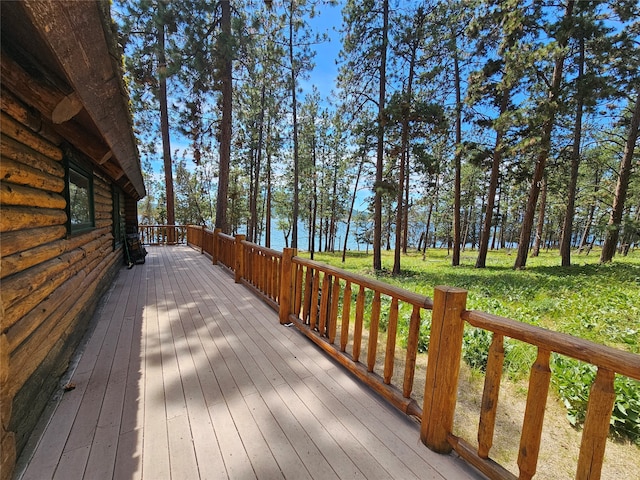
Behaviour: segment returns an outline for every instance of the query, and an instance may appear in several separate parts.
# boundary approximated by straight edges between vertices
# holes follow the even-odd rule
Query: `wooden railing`
[[[211,254],[214,261],[233,271],[236,281],[249,285],[277,310],[281,324],[292,323],[316,344],[403,412],[421,421],[420,439],[430,449],[444,454],[454,450],[464,459],[492,479],[530,479],[536,473],[542,428],[551,375],[549,364],[552,352],[594,365],[599,369],[591,390],[576,473],[576,479],[600,479],[610,419],[615,399],[614,378],[617,373],[640,381],[640,356],[567,335],[489,314],[466,309],[467,290],[436,286],[433,299],[365,277],[297,256],[294,249],[286,249],[281,253],[247,242],[242,234],[235,237],[190,226],[188,243],[204,252],[207,235],[211,236]],[[537,347],[537,358],[532,366],[518,453],[519,476],[515,475],[490,458],[503,366],[505,336]],[[477,440],[472,442],[453,434],[454,421],[464,328],[466,324],[492,333],[493,337],[488,356]],[[420,324],[430,314],[432,320],[422,409],[412,397]],[[410,312],[407,344],[402,372],[396,372],[397,331],[400,316]],[[386,321],[386,335],[381,335],[381,319]]]
[[[241,239],[239,249],[236,255],[239,266],[237,271],[241,271],[240,280],[261,295],[267,303],[271,305],[275,310],[279,310],[279,300],[281,284],[281,271],[282,253],[271,249],[259,246]]]
[[[138,231],[139,237],[142,244],[149,245],[174,244],[185,244],[187,240],[187,226],[175,225],[138,225]]]
[[[447,441],[458,454],[492,478],[517,478],[488,458],[492,443],[500,382],[503,369],[504,354],[503,339],[508,337],[537,347],[537,357],[531,368],[525,413],[519,447],[518,464],[521,479],[531,479],[536,471],[545,409],[551,376],[549,364],[552,352],[597,366],[597,373],[591,389],[581,442],[576,479],[596,479],[600,477],[612,411],[615,399],[614,382],[616,373],[640,381],[640,356],[578,338],[487,313],[463,309],[456,324],[467,322],[473,326],[493,333],[486,372],[478,434],[478,444],[476,449],[467,442],[447,432]],[[461,340],[452,341],[450,336],[442,347],[446,350],[461,347]],[[429,429],[423,424],[422,433]],[[443,447],[442,452],[451,448]],[[434,333],[432,329],[432,346]]]
[[[280,308],[280,323],[293,322],[303,333],[381,395],[406,414],[421,418],[423,412],[412,396],[419,330],[423,310],[430,310],[433,304],[430,298],[395,287],[373,279],[338,269],[293,255],[293,250],[285,249],[283,260],[283,272],[287,270],[289,278],[283,279]],[[393,385],[399,313],[404,307],[411,312],[408,340],[405,356],[403,373],[395,375],[401,385]],[[381,319],[386,319],[386,344],[379,345]]]

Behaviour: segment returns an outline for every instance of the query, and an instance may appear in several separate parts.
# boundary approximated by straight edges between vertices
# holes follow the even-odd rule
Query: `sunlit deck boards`
[[[22,479],[62,478],[114,479],[279,478],[398,478],[459,479],[479,477],[458,459],[433,453],[420,443],[418,427],[385,404],[295,330],[279,326],[277,315],[244,287],[233,283],[231,276],[189,247],[150,247],[146,265],[121,270],[109,297],[98,312],[96,325],[72,377],[77,387],[63,396],[22,475]]]

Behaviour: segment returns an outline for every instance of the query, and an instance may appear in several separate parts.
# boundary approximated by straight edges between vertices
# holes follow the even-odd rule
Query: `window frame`
[[[114,184],[112,184],[112,223],[113,245],[114,250],[122,246],[125,234],[126,234],[126,218],[125,205],[126,201],[124,192],[121,188]]]
[[[67,156],[65,172],[66,209],[67,219],[67,231],[70,236],[87,232],[95,229],[95,212],[94,181],[92,169],[83,164],[78,161]],[[78,176],[85,180],[87,185],[88,213],[88,221],[76,224],[72,222],[71,209],[72,211],[71,190],[71,184],[78,186],[78,183],[72,181],[72,175]]]

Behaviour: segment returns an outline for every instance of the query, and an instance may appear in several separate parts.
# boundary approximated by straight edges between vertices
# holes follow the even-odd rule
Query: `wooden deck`
[[[19,464],[18,479],[158,479],[341,478],[449,479],[482,478],[456,457],[435,454],[419,443],[419,426],[391,408],[321,352],[295,329],[279,326],[277,314],[199,252],[185,246],[149,248],[146,264],[122,270],[96,315],[95,326],[69,378],[77,387],[63,395]]]

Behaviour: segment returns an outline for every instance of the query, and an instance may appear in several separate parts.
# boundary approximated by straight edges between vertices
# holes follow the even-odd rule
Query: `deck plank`
[[[441,456],[429,451],[419,441],[419,426],[393,409],[324,354],[295,329],[280,326],[275,312],[198,251],[183,246],[169,247],[150,247],[145,265],[121,270],[98,313],[93,334],[87,341],[72,377],[77,389],[62,396],[38,443],[20,478],[128,478],[133,479],[244,478],[366,478],[371,479],[404,478],[436,479],[481,478],[453,456]]]

